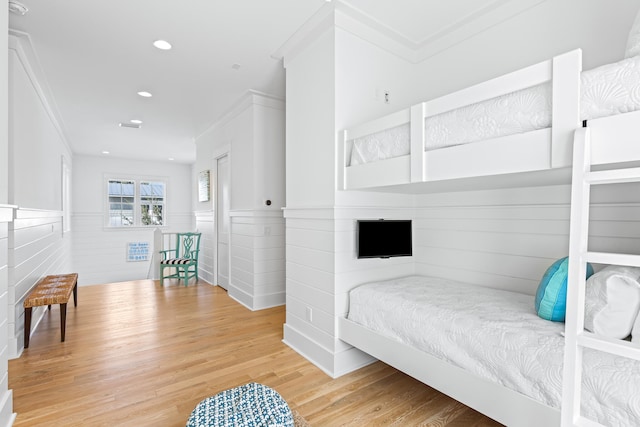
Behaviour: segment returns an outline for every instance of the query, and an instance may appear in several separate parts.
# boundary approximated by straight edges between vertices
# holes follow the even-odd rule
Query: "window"
[[[148,180],[118,179],[109,178],[107,181],[108,215],[107,226],[112,227],[159,226],[164,225],[166,186],[165,182]]]
[[[140,186],[141,216],[142,225],[163,225],[163,219],[165,187],[163,182],[159,182],[141,181]]]

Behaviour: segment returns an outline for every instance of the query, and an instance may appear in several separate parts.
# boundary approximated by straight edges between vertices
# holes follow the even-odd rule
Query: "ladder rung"
[[[585,255],[585,261],[593,263],[602,264],[609,264],[640,267],[640,255],[622,254],[611,253],[595,252],[587,252]]]
[[[593,185],[602,184],[608,184],[621,183],[636,182],[640,182],[640,167],[633,168],[619,169],[613,170],[595,171],[589,172],[585,174],[585,180]]]
[[[580,346],[614,354],[628,358],[640,361],[640,347],[623,340],[619,340],[591,333],[587,332],[584,332],[577,337],[577,341]]]

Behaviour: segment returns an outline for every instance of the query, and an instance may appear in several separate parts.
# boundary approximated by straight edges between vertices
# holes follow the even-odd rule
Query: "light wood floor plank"
[[[14,426],[184,426],[192,410],[200,400],[226,389],[254,381],[273,387],[313,426],[415,426],[419,425],[495,427],[499,424],[380,362],[333,380],[282,342],[282,329],[285,318],[284,307],[252,312],[231,299],[221,288],[202,284],[186,287],[174,285],[160,286],[152,281],[134,281],[79,288],[79,306],[68,308],[66,342],[60,343],[59,314],[57,306],[48,312],[31,339],[30,346],[19,359],[9,361],[9,386],[14,392],[14,411],[18,413]]]

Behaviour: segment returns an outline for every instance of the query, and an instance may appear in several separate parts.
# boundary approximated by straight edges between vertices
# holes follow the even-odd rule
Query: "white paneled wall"
[[[13,223],[9,225],[8,294],[8,335],[9,357],[14,359],[22,352],[24,339],[24,314],[23,301],[38,280],[46,275],[53,274],[62,274],[71,272],[70,268],[68,235],[62,233],[62,213],[58,211],[52,211],[21,209],[17,209]],[[46,307],[40,307],[33,312],[33,325],[36,325],[45,311]],[[36,330],[36,326],[32,326],[32,333]],[[79,282],[84,279],[79,276]]]
[[[286,227],[286,322],[284,326],[284,342],[306,357],[328,374],[333,375],[335,343],[335,326],[333,321],[335,310],[335,259],[334,255],[335,241],[333,209],[285,209]]]
[[[309,208],[285,209],[286,225],[286,243],[287,261],[286,265],[287,301],[286,323],[284,327],[284,341],[332,376],[338,376],[371,362],[369,356],[345,344],[337,338],[337,319],[348,311],[348,291],[357,285],[370,281],[413,274],[414,270],[413,257],[382,259],[356,259],[356,219],[411,219],[413,214],[412,207],[380,207],[340,208]]]
[[[9,293],[8,276],[9,225],[13,219],[13,208],[0,205],[0,425],[4,426],[8,426],[12,425],[15,415],[12,408],[12,392],[8,388],[8,360],[9,356],[8,337],[9,330],[8,313],[8,297]]]
[[[419,274],[440,276],[485,286],[508,289],[533,295],[545,270],[557,259],[568,255],[569,205],[570,186],[545,187],[424,195],[417,198],[416,220],[414,227],[416,270]],[[602,251],[640,253],[640,192],[640,188],[620,185],[594,189],[592,196],[592,222],[590,232],[592,249]]]
[[[72,266],[79,275],[79,286],[159,277],[159,272],[152,269],[153,260],[131,262],[127,262],[127,245],[131,242],[147,242],[153,246],[153,234],[155,227],[145,227],[111,228],[106,226],[107,199],[106,194],[106,180],[109,175],[139,180],[152,178],[166,182],[166,198],[164,208],[164,225],[161,230],[170,232],[193,231],[195,227],[194,215],[191,209],[192,183],[190,166],[171,162],[148,162],[95,156],[75,155],[73,163],[73,186],[72,197],[73,205],[72,226],[73,242],[72,249],[73,255]]]
[[[199,271],[199,279],[203,280],[211,284],[216,284],[214,267],[215,259],[215,247],[216,243],[215,236],[215,211],[197,211],[195,214],[195,229],[201,233],[200,249],[198,261]]]
[[[480,285],[534,294],[545,270],[557,259],[567,255],[568,243],[570,186],[559,186],[415,195],[407,207],[347,207],[286,209],[287,305],[284,341],[332,376],[339,376],[372,361],[369,357],[337,339],[336,319],[348,311],[348,291],[362,283],[415,274],[438,276]],[[640,186],[622,185],[593,189],[590,237],[593,250],[640,254]],[[414,256],[386,259],[356,259],[356,219],[413,219]]]
[[[432,207],[421,209],[415,223],[415,238],[416,269],[420,274],[441,276],[491,287],[503,288],[534,295],[542,272],[556,259],[567,255],[568,245],[569,205],[541,205]]]
[[[149,261],[127,262],[127,245],[131,242],[147,242],[153,247],[153,238],[154,228],[133,227],[129,229],[108,229],[104,227],[104,213],[80,213],[72,215],[73,243],[73,268],[79,275],[79,286],[136,280],[159,277],[159,272],[151,270],[153,263],[151,258]],[[173,225],[172,230],[181,231],[193,231],[191,214],[169,215],[165,218]],[[160,256],[152,252],[151,256]]]
[[[229,251],[218,254],[214,211],[219,194],[214,194],[209,201],[195,203],[197,228],[206,233],[211,240],[210,247],[206,254],[207,264],[211,266],[211,283],[217,283],[218,265],[229,265],[229,276],[228,291],[229,295],[253,311],[285,303],[284,255],[284,222],[281,209],[285,200],[284,99],[248,90],[231,109],[196,139],[197,158],[194,170],[199,171],[211,169],[213,176],[217,175],[218,159],[228,155],[229,165],[229,214],[230,218]]]
[[[231,219],[230,276],[229,295],[252,310],[257,310],[284,304],[285,300],[285,229],[282,211],[254,210],[230,211]]]

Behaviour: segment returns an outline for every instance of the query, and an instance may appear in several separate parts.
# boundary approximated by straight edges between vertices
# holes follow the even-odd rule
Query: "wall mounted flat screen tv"
[[[403,256],[412,256],[412,224],[411,220],[380,220],[357,220],[357,227],[356,237],[357,245],[357,258],[383,258]]]

